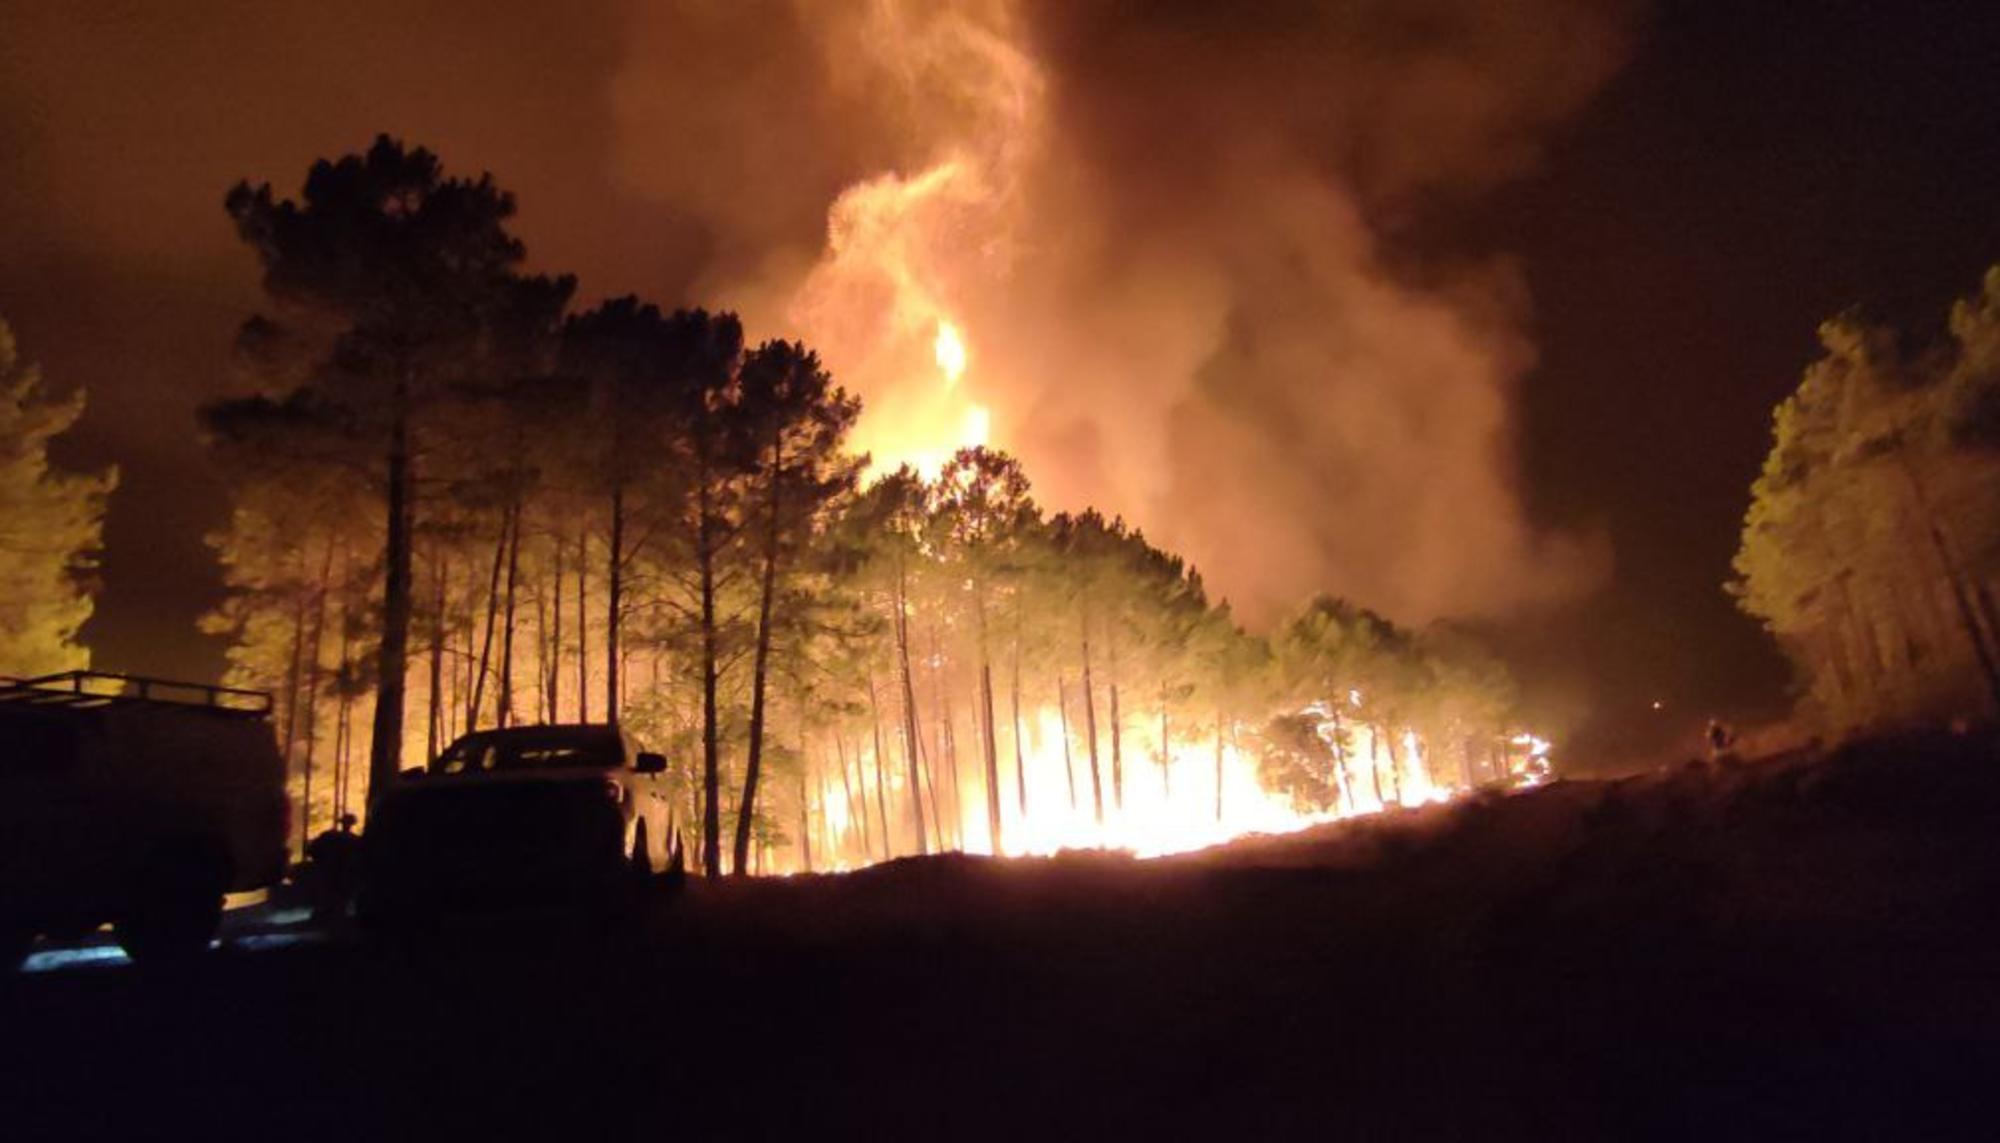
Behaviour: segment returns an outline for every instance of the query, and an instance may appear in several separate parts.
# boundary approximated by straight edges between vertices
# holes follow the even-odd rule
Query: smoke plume
[[[1575,0],[1279,0],[1253,5],[1062,0],[696,1],[635,6],[613,89],[615,174],[623,189],[687,211],[707,233],[704,296],[741,308],[754,329],[806,338],[869,404],[858,442],[884,462],[932,462],[957,444],[983,440],[1021,455],[1047,503],[1117,511],[1201,568],[1212,589],[1257,619],[1329,589],[1408,620],[1498,613],[1572,595],[1603,573],[1602,545],[1533,526],[1516,487],[1512,390],[1533,361],[1524,288],[1502,258],[1439,264],[1398,239],[1412,220],[1530,170],[1551,129],[1578,110],[1622,63],[1629,15],[1622,4]],[[934,348],[946,326],[961,337],[969,360],[962,376],[940,370]]]

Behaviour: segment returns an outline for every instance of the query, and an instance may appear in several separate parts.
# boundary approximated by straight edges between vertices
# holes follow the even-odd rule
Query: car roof
[[[600,748],[611,747],[623,751],[626,747],[626,738],[619,727],[603,724],[539,724],[477,731],[460,737],[447,747],[447,752],[461,744],[481,745],[489,742],[504,741],[515,744],[539,745],[544,744],[579,745]]]

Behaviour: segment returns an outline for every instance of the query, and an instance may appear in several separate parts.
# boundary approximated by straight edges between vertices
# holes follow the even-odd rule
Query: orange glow
[[[967,351],[960,333],[956,326],[948,321],[940,321],[934,343],[934,357],[948,388],[955,387],[965,371],[967,364]]]
[[[1000,722],[1001,856],[1050,855],[1066,849],[1106,849],[1153,857],[1202,849],[1248,835],[1286,833],[1345,818],[1442,802],[1467,792],[1453,765],[1434,765],[1422,737],[1407,728],[1391,738],[1352,718],[1321,721],[1318,732],[1330,747],[1338,736],[1353,773],[1332,807],[1319,811],[1300,810],[1284,794],[1264,788],[1250,743],[1253,727],[1224,725],[1219,749],[1213,724],[1183,737],[1178,729],[1163,756],[1152,719],[1132,719],[1121,736],[1122,782],[1114,785],[1108,728],[1100,724],[1097,790],[1102,794],[1103,816],[1098,815],[1088,746],[1075,709],[1070,710],[1068,751],[1064,751],[1062,714],[1053,706],[1023,712],[1024,807],[1009,724]],[[983,765],[971,735],[962,740],[955,783],[942,757],[931,756],[944,805],[944,848],[979,854],[996,853],[987,817]],[[880,823],[855,816],[837,772],[820,774],[813,802],[822,817],[813,843],[816,871],[856,868],[880,857]],[[886,795],[900,854],[909,852],[907,768],[898,747],[891,745],[881,770],[867,749],[854,762],[865,783],[855,796],[863,814],[876,812],[866,795],[877,772],[887,777]],[[1524,732],[1508,739],[1507,772],[1490,780],[1525,787],[1547,780],[1549,743]],[[795,849],[769,853],[773,870],[797,872]],[[933,793],[927,786],[922,795],[928,815]]]

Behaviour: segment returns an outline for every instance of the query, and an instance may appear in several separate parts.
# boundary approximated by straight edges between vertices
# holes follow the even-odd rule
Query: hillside
[[[2000,1061],[2000,982],[1991,945],[2000,890],[2000,761],[1987,741],[1937,737],[1871,742],[1825,759],[1694,767],[1607,783],[1567,783],[1148,862],[1091,854],[1016,863],[957,857],[902,861],[855,874],[706,886],[648,911],[638,933],[519,921],[463,927],[427,944],[336,946],[218,957],[185,977],[161,978],[125,970],[15,979],[4,994],[12,1123],[107,1130],[166,1106],[240,1120],[261,1108],[294,1107],[285,1135],[401,1133],[446,1105],[478,1109],[449,1125],[563,1126],[565,1134],[923,1138],[1331,1137],[1594,1138],[1976,1135],[1983,1080]]]

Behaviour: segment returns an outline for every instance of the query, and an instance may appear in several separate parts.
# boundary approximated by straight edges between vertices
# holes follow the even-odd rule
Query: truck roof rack
[[[272,695],[267,692],[107,672],[76,670],[24,679],[0,677],[0,706],[19,705],[96,709],[137,704],[169,704],[246,717],[268,717],[273,705]]]

